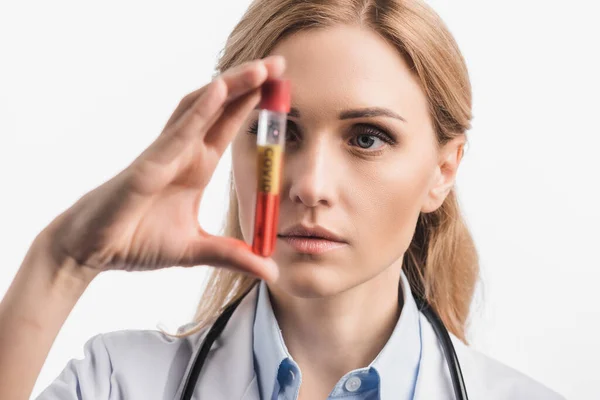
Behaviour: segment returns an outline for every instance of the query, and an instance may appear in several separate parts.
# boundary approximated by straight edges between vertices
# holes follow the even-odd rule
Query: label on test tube
[[[257,151],[258,149],[258,169],[259,173],[258,178],[258,191],[263,193],[274,194],[279,194],[280,176],[282,156],[282,147],[278,145],[266,145],[264,146],[258,146]]]

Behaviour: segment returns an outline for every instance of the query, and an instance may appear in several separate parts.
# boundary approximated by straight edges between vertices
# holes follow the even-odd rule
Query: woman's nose
[[[300,151],[285,155],[286,158],[284,170],[284,187],[289,187],[289,196],[293,203],[300,203],[308,207],[315,207],[319,205],[331,206],[334,202],[335,184],[333,181],[336,175],[335,168],[335,162],[332,155],[331,149],[323,145],[303,149]]]

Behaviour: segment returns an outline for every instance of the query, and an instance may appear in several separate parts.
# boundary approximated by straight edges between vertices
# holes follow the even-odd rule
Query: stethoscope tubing
[[[450,373],[456,400],[468,400],[468,397],[460,364],[453,344],[448,332],[440,318],[427,301],[421,298],[415,297],[415,301],[420,312],[424,314],[432,326],[436,335],[442,346],[442,351],[446,360]]]
[[[432,326],[436,335],[442,346],[442,351],[446,360],[451,377],[456,400],[468,400],[468,397],[460,364],[453,344],[448,332],[440,318],[427,301],[419,297],[415,297],[415,301],[420,312],[424,314]],[[230,318],[237,307],[252,288],[226,307],[211,327],[204,340],[199,351],[196,355],[191,368],[186,378],[183,391],[181,396],[181,400],[191,400],[199,375],[214,341],[218,338],[226,326]]]

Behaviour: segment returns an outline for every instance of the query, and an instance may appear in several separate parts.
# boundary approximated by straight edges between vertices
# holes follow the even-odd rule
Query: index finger
[[[251,90],[261,85],[267,79],[276,78],[282,75],[285,68],[285,59],[281,56],[270,56],[263,59],[249,61],[236,66],[227,70],[213,79],[220,77],[223,79],[227,87],[228,95],[226,99],[226,103],[230,102]],[[167,128],[182,116],[194,103],[206,89],[206,85],[195,91],[190,93],[183,98],[164,127]]]

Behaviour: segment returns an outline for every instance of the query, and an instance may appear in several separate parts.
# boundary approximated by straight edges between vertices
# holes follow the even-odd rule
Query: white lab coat
[[[191,367],[191,362],[208,330],[204,330],[184,339],[172,339],[156,331],[119,331],[95,336],[86,343],[84,360],[71,360],[61,374],[37,399],[42,400],[113,400],[122,399],[129,400],[178,399],[183,389],[184,378]],[[194,399],[209,400],[260,400],[257,377],[254,371],[252,334],[257,291],[256,285],[239,305],[220,337],[213,345],[202,370],[194,394]],[[538,399],[551,400],[564,398],[528,377],[468,347],[451,334],[464,377],[470,400]],[[421,313],[422,341],[422,356],[414,396],[415,400],[454,399],[452,384],[445,360],[435,333],[426,318]]]

